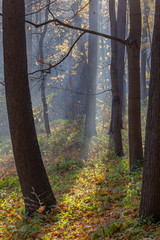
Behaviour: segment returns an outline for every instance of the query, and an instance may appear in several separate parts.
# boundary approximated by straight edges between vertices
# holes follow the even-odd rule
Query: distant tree
[[[86,86],[87,62],[87,57],[86,50],[84,44],[85,43],[84,38],[81,38],[77,43],[76,59],[76,63],[78,66],[74,69],[77,71],[77,75],[75,75],[75,80],[76,84],[74,89],[75,89],[76,92],[86,93]],[[73,99],[75,107],[74,108],[76,115],[81,114],[85,114],[86,112],[86,95],[84,94],[75,94]],[[81,0],[73,2],[73,7],[75,13],[76,13],[74,17],[74,23],[77,27],[81,27],[81,25],[83,22],[83,17],[79,14],[77,14],[80,6],[81,6],[82,2],[82,0]],[[76,35],[76,39],[79,35],[79,33],[78,32],[74,35]]]
[[[140,55],[141,33],[141,13],[140,0],[131,0],[129,1],[130,5],[130,32],[128,40],[127,48],[128,56],[128,66],[129,84],[128,107],[129,129],[129,153],[130,165],[130,169],[134,169],[135,167],[138,163],[142,163],[143,155],[142,144],[141,129],[141,125],[140,102]]]
[[[122,43],[117,43],[118,45],[118,82],[119,90],[120,102],[121,112],[120,110],[121,118],[121,129],[123,126],[123,122],[122,118],[123,112],[125,108],[125,88],[124,84],[125,84],[124,78],[125,74],[125,45],[121,44]],[[117,19],[117,37],[123,39],[123,40],[125,39],[126,27],[126,16],[127,0],[118,0],[118,4]]]
[[[35,129],[28,81],[27,70],[26,42],[25,33],[25,15],[24,0],[3,0],[3,29],[4,59],[5,85],[9,123],[14,156],[19,179],[24,199],[26,213],[30,214],[43,206],[46,210],[56,203],[56,200],[51,189],[48,178],[45,171],[40,152]]]
[[[32,63],[33,65],[32,56],[32,26],[31,26],[27,24],[26,27],[26,32],[27,52],[28,67],[28,71],[31,72],[32,70]],[[30,21],[32,21],[32,7],[33,5],[32,0],[28,0],[27,2],[26,0],[26,16],[27,14],[26,19],[28,19]]]
[[[148,1],[144,0],[143,1],[144,6],[143,23],[142,39],[142,43],[141,58],[141,100],[142,100],[144,104],[144,102],[147,96],[146,82],[146,78],[147,56],[147,46],[146,46],[148,39],[148,32],[147,34],[148,28],[148,16],[150,8],[149,9]]]
[[[97,36],[89,34],[88,51],[88,64],[87,83],[87,97],[86,104],[87,104],[86,108],[86,112],[85,131],[85,137],[90,138],[95,135],[96,135],[96,119],[95,121],[96,113],[96,95],[95,97],[96,89],[97,69]],[[90,1],[89,6],[89,29],[92,30],[97,31],[98,29],[98,0],[93,0],[95,1]]]
[[[45,128],[46,133],[48,136],[51,132],[50,129],[49,120],[48,109],[48,105],[46,99],[46,79],[45,74],[43,70],[44,66],[44,49],[43,43],[44,45],[44,39],[46,35],[47,31],[47,26],[49,25],[45,25],[41,33],[40,32],[39,47],[39,56],[41,75],[41,97],[43,108],[43,113]],[[48,21],[48,16],[49,14],[48,7],[46,7],[45,14],[45,21]],[[49,0],[47,0],[47,4],[49,4]]]
[[[160,138],[160,80],[159,82],[160,76],[160,27],[160,1],[156,0],[155,15],[154,29],[153,36],[151,54],[151,71],[150,80],[149,99],[148,112],[147,117],[146,132],[145,151],[144,158],[144,162],[143,181],[141,198],[140,211],[140,217],[147,217],[151,216],[156,221],[160,221],[160,160],[160,152],[159,148]]]
[[[68,67],[69,71],[68,78],[65,85],[66,89],[71,89],[71,92],[66,91],[65,94],[65,118],[68,119],[74,119],[76,114],[75,115],[74,106],[75,102],[74,101],[74,84],[75,80],[73,75],[72,74],[72,69],[74,60],[71,52],[70,58],[68,60]],[[73,35],[72,37],[72,42],[73,40]]]
[[[69,72],[68,79],[66,83],[66,89],[71,89],[71,91],[70,92],[66,92],[65,105],[66,117],[69,118],[75,119],[78,115],[84,113],[83,108],[84,110],[83,102],[85,101],[83,101],[86,96],[82,94],[77,94],[81,92],[83,93],[86,91],[84,90],[85,84],[85,77],[84,79],[85,73],[83,67],[84,64],[83,59],[84,57],[80,54],[84,54],[84,45],[82,37],[77,43],[75,48],[72,51],[69,57],[68,62],[68,68]],[[79,0],[73,2],[71,8],[73,12],[73,17],[72,21],[75,26],[81,27],[82,19],[83,18],[79,15],[78,10],[81,5],[81,0],[79,2]],[[76,32],[72,35],[71,40],[69,36],[69,38],[70,42],[74,42],[79,36],[79,32]]]

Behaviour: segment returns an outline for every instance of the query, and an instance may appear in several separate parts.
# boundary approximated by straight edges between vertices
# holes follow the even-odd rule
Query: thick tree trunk
[[[149,102],[147,118],[146,134],[145,151],[144,164],[143,181],[141,198],[140,211],[140,217],[147,217],[152,216],[155,221],[160,221],[160,152],[159,148],[160,138],[160,80],[159,82],[160,76],[160,28],[159,29],[160,23],[160,1],[156,0],[156,5],[155,18],[154,29],[152,46],[151,55],[151,74],[150,81],[149,98]]]
[[[97,36],[93,35],[89,34],[88,59],[88,73],[87,78],[88,76],[87,83],[87,94],[88,92],[87,98],[86,115],[85,128],[85,132],[84,134],[86,138],[90,138],[95,135],[96,135],[96,119],[95,121],[96,113],[96,95],[95,97],[96,89],[97,67]],[[96,1],[91,1],[89,5],[89,28],[96,31],[98,27],[97,16],[98,18],[98,0],[94,0]]]
[[[56,201],[51,189],[43,164],[40,152],[35,129],[28,81],[27,70],[26,42],[25,35],[25,17],[24,0],[3,0],[3,27],[4,61],[5,83],[8,114],[14,156],[25,204],[26,213],[31,213],[37,210],[40,206],[44,206],[46,209],[57,202]]]
[[[111,72],[112,92],[112,115],[113,133],[115,149],[115,153],[119,156],[122,156],[123,154],[122,144],[121,129],[121,106],[119,93],[118,78],[118,53],[117,42],[115,41],[111,41],[111,51],[112,55],[111,60]],[[109,2],[110,24],[111,22],[111,35],[116,37],[117,35],[117,26],[115,8],[115,1],[111,0]]]
[[[43,46],[44,40],[47,30],[47,25],[45,25],[43,31],[40,36],[39,47],[40,62],[41,60],[40,64],[40,68],[42,72],[41,83],[41,96],[43,107],[43,114],[44,118],[45,130],[47,135],[50,135],[51,131],[50,130],[49,120],[48,111],[48,105],[46,99],[46,81],[45,76],[43,72],[44,62],[44,55]],[[45,21],[49,20],[48,19],[48,15],[49,13],[47,8],[46,7],[45,17]],[[47,3],[49,3],[48,1]]]
[[[141,17],[140,0],[130,0],[130,33],[129,35],[127,48],[128,54],[128,64],[129,82],[129,86],[128,107],[129,129],[129,152],[130,164],[130,168],[132,171],[135,167],[135,166],[142,163],[143,155],[142,145],[141,128],[140,102],[140,54],[141,32]]]

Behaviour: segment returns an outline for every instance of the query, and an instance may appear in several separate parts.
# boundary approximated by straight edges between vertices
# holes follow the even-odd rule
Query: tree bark
[[[41,206],[45,206],[45,211],[57,202],[52,192],[45,170],[42,160],[37,139],[34,123],[29,87],[27,72],[26,40],[25,35],[25,15],[24,0],[3,0],[3,33],[4,55],[4,61],[5,83],[7,106],[10,129],[11,137],[13,148],[14,157],[24,199],[26,213],[30,214],[35,211]]]
[[[128,107],[129,129],[129,151],[130,165],[130,169],[132,170],[138,165],[142,164],[143,154],[142,146],[141,127],[140,101],[140,54],[141,32],[141,15],[140,0],[130,0],[130,32],[128,40],[127,48],[128,56],[128,63],[129,85]]]
[[[160,28],[159,29],[160,23],[160,1],[157,0],[156,2],[155,19],[153,37],[151,53],[151,71],[150,82],[149,97],[149,101],[147,119],[146,131],[145,152],[144,162],[143,181],[141,198],[140,209],[140,217],[148,217],[152,216],[155,221],[160,221],[160,160],[160,152],[159,148],[160,138],[160,80],[159,82],[160,76]]]
[[[115,41],[111,41],[111,54],[112,52],[111,61],[111,72],[112,92],[112,112],[113,132],[114,142],[115,148],[115,152],[118,156],[122,156],[123,154],[122,144],[121,129],[121,100],[119,95],[118,76],[118,53],[117,42]],[[109,9],[111,28],[111,35],[115,37],[117,37],[117,25],[115,9],[115,1],[111,0],[109,0]]]

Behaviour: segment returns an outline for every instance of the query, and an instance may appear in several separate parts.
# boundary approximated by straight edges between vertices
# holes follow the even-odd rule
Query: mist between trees
[[[140,217],[144,218],[152,216],[155,221],[160,221],[160,192],[159,188],[160,182],[160,155],[159,151],[160,133],[159,129],[160,123],[160,86],[159,82],[160,44],[160,32],[159,28],[160,20],[160,1],[144,0],[114,0],[104,1],[92,0],[88,1],[82,0],[75,1],[47,0],[42,1],[28,0],[3,0],[1,15],[2,20],[0,36],[1,43],[0,47],[1,55],[1,63],[0,106],[1,110],[0,117],[0,137],[1,141],[10,134],[17,171],[25,204],[26,213],[30,215],[44,205],[45,214],[52,205],[56,205],[56,198],[53,193],[44,167],[36,134],[46,134],[46,139],[51,136],[54,123],[59,120],[70,121],[81,120],[84,145],[88,144],[91,139],[99,136],[99,126],[108,134],[108,138],[113,139],[114,153],[121,158],[126,154],[129,154],[129,164],[130,172],[138,171],[136,169],[144,167],[142,198],[140,206]],[[148,107],[147,123],[143,120],[143,125],[147,124],[146,131],[146,139],[142,138],[141,110]],[[122,134],[124,128],[128,133],[128,142],[129,148],[128,153],[123,149]],[[143,144],[145,150],[143,154]]]

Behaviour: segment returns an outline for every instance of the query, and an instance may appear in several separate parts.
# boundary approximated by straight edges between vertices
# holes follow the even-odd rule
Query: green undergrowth
[[[0,239],[40,239],[44,240],[63,239],[81,239],[95,240],[108,239],[159,239],[160,233],[160,225],[152,223],[151,219],[144,223],[138,217],[141,188],[142,168],[138,169],[133,173],[129,173],[129,164],[127,154],[128,145],[127,144],[127,132],[123,130],[123,138],[125,155],[122,159],[115,156],[113,149],[113,143],[108,134],[108,130],[99,128],[97,137],[93,137],[90,142],[84,142],[81,122],[76,121],[57,121],[52,124],[52,131],[51,136],[47,138],[43,133],[38,136],[39,142],[47,172],[53,191],[57,200],[57,206],[47,215],[40,214],[37,212],[33,218],[26,217],[24,213],[24,206],[18,178],[11,174],[2,177],[0,181]]]

